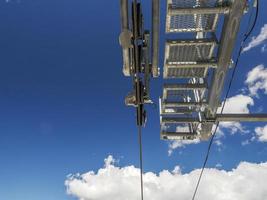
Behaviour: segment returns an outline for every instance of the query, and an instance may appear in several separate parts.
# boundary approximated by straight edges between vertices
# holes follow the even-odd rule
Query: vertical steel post
[[[120,6],[121,24],[121,29],[122,33],[125,32],[129,31],[129,24],[128,7],[128,0],[120,0]],[[131,73],[131,69],[130,64],[131,66],[130,57],[130,53],[128,48],[123,48],[123,72],[125,76],[130,76]]]
[[[159,75],[159,69],[158,65],[159,59],[159,33],[160,15],[159,0],[152,0],[152,73],[153,77],[158,77]]]

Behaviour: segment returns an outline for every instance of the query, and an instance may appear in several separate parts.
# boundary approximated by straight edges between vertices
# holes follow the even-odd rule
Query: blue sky
[[[66,187],[64,183],[68,174],[83,173],[92,170],[96,171],[103,167],[103,161],[109,154],[120,161],[116,164],[122,167],[132,165],[138,167],[138,149],[134,110],[124,106],[124,98],[131,88],[131,80],[122,75],[122,64],[121,49],[118,42],[118,37],[120,32],[119,1],[60,0],[0,0],[0,56],[0,169],[1,173],[0,186],[0,199],[7,200],[55,200],[76,199],[66,194]],[[188,173],[197,168],[201,167],[207,144],[203,142],[173,149],[172,155],[168,155],[169,143],[159,140],[159,114],[158,106],[149,106],[148,111],[148,122],[144,132],[144,171],[157,173],[165,169],[170,170],[179,165],[183,173]],[[222,129],[224,136],[218,139],[223,145],[214,145],[207,167],[215,167],[217,163],[222,165],[221,169],[230,170],[238,166],[241,161],[258,163],[267,161],[267,149],[266,142],[251,137],[256,136],[254,128],[266,125],[261,123],[241,124],[245,130],[239,131],[235,134],[230,134],[232,128]],[[267,98],[264,92],[264,87],[257,90],[258,97],[251,94],[248,88],[253,87],[245,83],[248,72],[262,63],[263,67],[262,73],[267,67],[266,52],[264,47],[267,43],[263,41],[259,45],[242,54],[237,73],[230,93],[230,97],[240,94],[253,98],[254,106],[248,107],[251,112],[267,112]],[[261,3],[259,19],[252,35],[257,37],[266,23],[267,15],[265,11],[267,6]],[[156,104],[162,91],[162,77],[152,81],[152,97]],[[150,21],[150,1],[146,1],[144,7],[145,17]],[[162,17],[162,33],[164,29],[165,5],[162,0],[161,5]],[[161,36],[161,64],[163,60],[164,34]],[[240,38],[247,23],[248,14],[242,23]],[[246,140],[250,141],[248,145],[240,144]],[[265,79],[261,77],[255,81],[264,81]],[[241,92],[241,88],[245,88],[245,92]]]

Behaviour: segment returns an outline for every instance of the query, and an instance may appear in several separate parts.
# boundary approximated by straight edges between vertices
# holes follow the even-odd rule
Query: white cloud
[[[244,133],[247,131],[245,130],[244,130],[243,126],[238,122],[221,122],[220,124],[220,130],[222,131],[221,129],[225,129],[230,130],[230,133],[233,134],[237,133],[238,132]]]
[[[206,169],[197,195],[197,199],[214,200],[241,200],[261,200],[266,199],[267,193],[266,181],[267,179],[267,163],[253,164],[254,163],[241,162],[236,168],[229,171],[221,170],[214,168]],[[65,182],[68,194],[73,196],[80,200],[135,200],[140,198],[140,178],[139,169],[133,166],[117,167],[112,164],[109,164],[100,169],[96,172],[91,171],[85,174],[68,176]],[[150,172],[144,174],[144,199],[163,200],[172,200],[176,199],[187,200],[192,198],[193,190],[200,172],[200,169],[196,169],[186,174],[181,173],[180,167],[176,167],[173,171],[164,170],[157,174]]]
[[[243,52],[245,52],[255,47],[264,43],[264,42],[267,38],[267,24],[265,24],[261,29],[261,31],[259,35],[255,37],[252,37],[252,39],[250,43],[244,48],[243,47]]]
[[[263,142],[267,142],[267,125],[263,126],[265,127],[256,127],[255,130],[256,135],[258,139],[258,141]]]
[[[263,65],[262,64],[255,67],[248,73],[247,78],[245,82],[247,84],[251,95],[256,96],[258,96],[258,90],[264,90],[265,94],[267,94],[267,68],[263,67],[265,66]]]
[[[114,164],[115,164],[116,160],[112,157],[114,156],[109,155],[108,157],[104,159],[104,162],[106,167],[111,165]]]
[[[169,143],[168,155],[170,156],[173,152],[176,149],[181,147],[185,147],[187,145],[193,144],[197,144],[201,141],[199,139],[196,139],[192,140],[176,140]]]
[[[224,113],[249,113],[249,106],[253,106],[254,104],[254,100],[249,96],[244,95],[242,94],[238,94],[238,95],[231,97],[226,100],[225,106],[223,112]],[[222,107],[219,107],[217,113],[221,113]]]
[[[262,54],[263,53],[267,51],[267,45],[265,44],[264,44],[261,49]]]
[[[247,139],[247,140],[241,142],[241,145],[244,146],[249,145],[250,144],[250,140]]]
[[[217,168],[222,168],[223,167],[221,163],[218,163],[214,166]]]

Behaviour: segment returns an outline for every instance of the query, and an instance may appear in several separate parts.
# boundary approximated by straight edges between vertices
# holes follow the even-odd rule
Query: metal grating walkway
[[[174,78],[185,77],[183,78],[197,77],[201,78],[206,76],[207,70],[209,66],[217,65],[214,62],[214,50],[217,42],[213,39],[199,40],[166,40],[165,53],[164,76],[164,78]]]
[[[168,0],[167,3],[166,31],[167,33],[174,32],[215,32],[216,28],[218,22],[219,14],[228,12],[228,7],[220,1],[214,0]]]
[[[214,123],[206,120],[206,116],[210,116],[210,101],[215,100],[212,107],[213,111],[218,108],[219,102],[215,97],[210,95],[210,88],[217,88],[218,93],[216,97],[217,99],[220,94],[226,72],[230,64],[231,54],[241,18],[244,12],[246,0],[235,0],[231,1],[223,0],[167,0],[166,27],[166,33],[174,33],[178,36],[166,40],[163,76],[166,82],[163,87],[163,94],[160,100],[161,134],[161,139],[193,139],[197,138],[204,139],[208,138],[212,132],[211,130]],[[220,34],[217,36],[218,28],[218,23],[223,21],[223,27]],[[220,82],[222,85],[215,86]],[[220,74],[219,78],[215,78]],[[224,70],[222,74],[222,67]]]

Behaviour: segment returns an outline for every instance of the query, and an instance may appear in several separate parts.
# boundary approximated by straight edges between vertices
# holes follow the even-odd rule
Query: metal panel
[[[201,77],[205,77],[209,66],[215,67],[216,63],[213,58],[214,51],[216,44],[216,39],[202,39],[200,40],[167,40],[165,48],[165,57],[164,74],[164,78],[182,78]]]
[[[194,78],[192,77],[204,78],[206,76],[208,68],[206,67],[194,67],[190,68],[184,67],[165,67],[164,70],[164,78]]]
[[[208,39],[204,40],[200,39],[202,40],[167,40],[165,48],[165,63],[168,64],[183,64],[195,62],[201,62],[208,61],[212,58],[215,46],[216,46],[216,40],[214,39]]]
[[[182,15],[168,16],[166,30],[167,33],[176,32],[214,32],[217,25],[217,21],[218,19],[216,14],[200,14],[190,15],[186,14],[188,15]]]
[[[188,8],[215,7],[216,5],[217,0],[206,0],[202,1],[196,0],[183,0],[185,1],[177,0],[168,0],[167,3],[167,8],[173,8],[167,10],[166,25],[166,32],[207,32],[214,31],[216,27],[218,20],[218,14],[185,14],[173,15],[172,9],[183,8]]]

